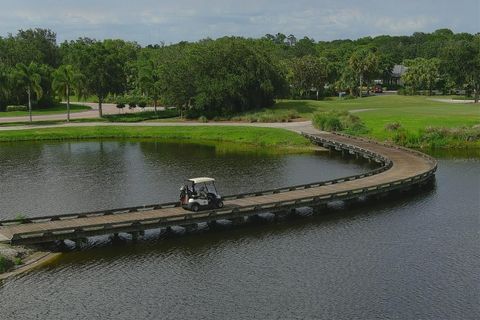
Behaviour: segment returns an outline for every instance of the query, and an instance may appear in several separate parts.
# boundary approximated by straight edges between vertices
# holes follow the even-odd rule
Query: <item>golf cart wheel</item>
[[[194,204],[191,206],[191,210],[195,212],[198,212],[200,208],[198,204]]]
[[[223,201],[219,201],[217,204],[217,208],[223,208],[224,205]]]

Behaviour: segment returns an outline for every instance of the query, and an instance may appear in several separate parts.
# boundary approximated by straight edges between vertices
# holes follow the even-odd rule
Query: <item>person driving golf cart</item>
[[[196,212],[202,209],[223,208],[223,201],[216,188],[214,178],[202,177],[200,178],[194,178],[186,180],[184,184],[180,189],[180,201],[183,208]]]

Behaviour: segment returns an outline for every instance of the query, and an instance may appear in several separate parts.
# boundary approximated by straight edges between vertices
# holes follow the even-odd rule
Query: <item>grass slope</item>
[[[385,130],[385,125],[390,123],[397,122],[401,124],[407,131],[413,132],[417,132],[428,127],[443,127],[448,128],[470,126],[480,124],[480,104],[453,104],[442,102],[428,100],[426,96],[409,96],[389,95],[387,96],[374,96],[365,98],[345,100],[336,99],[320,101],[298,100],[286,100],[280,101],[271,109],[280,111],[289,110],[296,110],[303,118],[311,118],[314,112],[323,111],[335,110],[352,112],[359,116],[370,130],[367,135],[374,138],[383,140],[391,138],[392,133]]]
[[[245,144],[256,146],[288,149],[287,148],[307,149],[311,148],[310,142],[298,134],[281,129],[246,127],[231,127],[221,126],[215,127],[209,126],[187,127],[172,126],[164,127],[130,127],[110,126],[106,127],[98,126],[96,127],[83,127],[51,128],[5,131],[0,131],[0,141],[54,140],[79,139],[110,138],[151,138],[169,140],[186,140],[194,142],[200,142],[204,141],[213,142],[229,142]]]

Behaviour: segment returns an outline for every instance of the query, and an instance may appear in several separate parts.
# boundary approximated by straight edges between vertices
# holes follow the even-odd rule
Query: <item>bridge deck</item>
[[[309,137],[326,146],[339,147],[348,150],[356,149],[369,151],[374,154],[376,158],[382,157],[391,161],[391,167],[387,170],[370,176],[332,184],[289,191],[234,199],[225,201],[225,208],[214,211],[206,211],[195,213],[189,212],[180,207],[174,207],[126,213],[71,218],[52,221],[17,224],[9,224],[0,226],[0,241],[15,243],[29,243],[42,242],[54,239],[70,239],[88,234],[107,234],[115,230],[122,230],[122,224],[128,231],[148,229],[155,226],[171,224],[187,224],[190,220],[194,222],[204,219],[206,221],[231,217],[232,214],[241,215],[247,215],[260,208],[266,211],[268,206],[277,209],[299,206],[305,203],[320,203],[323,198],[332,201],[332,195],[342,195],[357,190],[359,195],[370,192],[380,193],[379,188],[386,186],[390,190],[394,182],[424,175],[423,180],[432,175],[436,168],[436,162],[431,158],[422,154],[401,148],[376,143],[372,141],[328,133],[318,133]]]

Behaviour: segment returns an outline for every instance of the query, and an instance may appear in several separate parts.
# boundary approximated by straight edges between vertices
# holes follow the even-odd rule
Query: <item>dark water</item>
[[[335,319],[480,319],[479,296],[480,267],[479,234],[480,160],[451,158],[440,160],[434,188],[406,196],[344,208],[333,208],[325,215],[157,240],[154,232],[147,234],[147,239],[136,244],[110,245],[66,254],[56,263],[23,276],[8,280],[0,285],[0,319]],[[281,156],[251,153],[219,153],[210,147],[115,142],[106,143],[38,144],[36,149],[20,145],[1,149],[2,212],[28,212],[32,214],[44,214],[44,210],[59,212],[75,203],[75,210],[89,209],[98,204],[119,206],[170,199],[177,191],[164,186],[179,183],[177,176],[211,175],[222,178],[222,190],[233,191],[238,188],[243,191],[319,180],[367,170],[366,165],[318,155],[295,155]],[[19,203],[3,199],[4,195],[15,196],[22,188],[28,200]],[[31,166],[14,164],[21,157],[28,158]],[[25,170],[14,175],[5,170],[18,166]],[[51,192],[48,202],[36,201]],[[60,186],[51,187],[52,181]]]
[[[178,200],[179,188],[184,179],[201,176],[214,176],[217,180],[217,186],[223,195],[267,189],[330,179],[345,175],[351,175],[369,170],[368,163],[337,161],[338,157],[318,154],[288,155],[276,155],[270,150],[254,149],[240,150],[231,145],[214,146],[144,141],[110,141],[102,142],[87,142],[55,143],[30,143],[0,144],[0,218],[12,218],[19,214],[27,216],[34,216],[98,210],[174,201]]]

